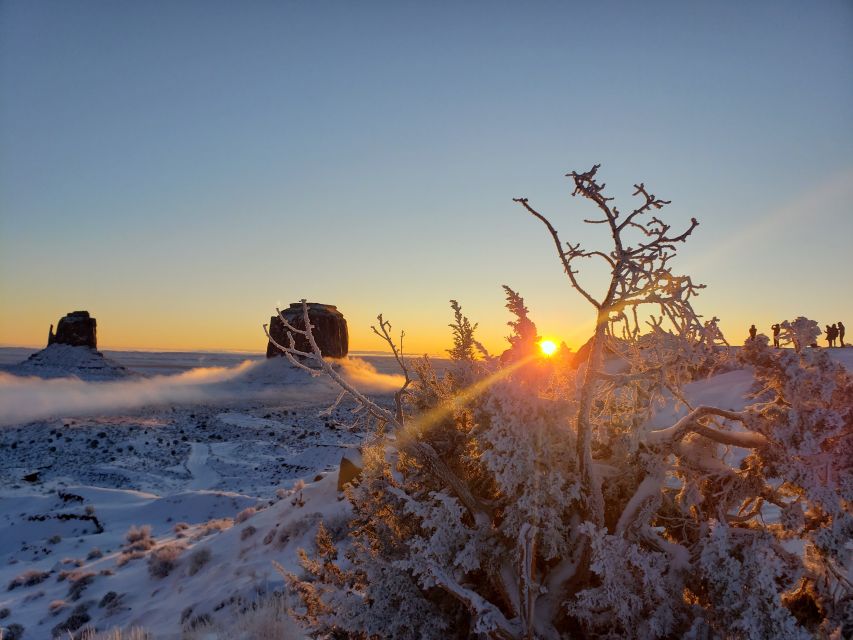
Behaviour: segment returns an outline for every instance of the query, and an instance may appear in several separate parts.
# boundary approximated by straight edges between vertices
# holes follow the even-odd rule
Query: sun
[[[549,340],[543,340],[539,343],[539,347],[543,355],[549,357],[555,354],[557,350],[557,345],[553,341]]]

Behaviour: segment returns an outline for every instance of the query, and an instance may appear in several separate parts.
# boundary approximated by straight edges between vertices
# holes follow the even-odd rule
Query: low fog
[[[258,362],[247,361],[233,367],[215,367],[197,368],[175,375],[161,375],[109,381],[88,382],[75,377],[47,379],[17,376],[0,371],[0,425],[18,424],[48,418],[111,414],[143,408],[195,404],[225,404],[236,401],[253,401],[307,404],[322,404],[336,398],[337,388],[325,377],[312,378],[309,373],[291,368],[282,358]],[[393,392],[403,384],[402,376],[380,373],[367,361],[352,358],[339,361],[340,370],[345,378],[365,393],[380,394]]]

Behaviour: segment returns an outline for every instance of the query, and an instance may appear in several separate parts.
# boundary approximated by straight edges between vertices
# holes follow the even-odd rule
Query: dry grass
[[[207,536],[232,527],[234,523],[234,519],[230,518],[213,519],[200,526],[199,530],[192,536],[191,540],[195,542]]]
[[[307,637],[302,633],[297,623],[289,616],[287,603],[282,596],[270,596],[247,610],[222,622],[208,622],[184,633],[183,640],[303,640]]]
[[[99,633],[93,630],[87,630],[82,633],[79,640],[154,640],[153,636],[143,629],[138,627],[134,627],[127,631],[116,628],[112,630]]]

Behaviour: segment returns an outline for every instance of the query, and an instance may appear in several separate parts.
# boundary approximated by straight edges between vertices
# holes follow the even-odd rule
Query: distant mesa
[[[72,311],[59,320],[56,333],[53,332],[53,324],[50,328],[47,347],[53,344],[63,344],[71,346],[85,346],[97,350],[97,324],[96,319],[90,316],[89,311]]]
[[[6,368],[6,370],[17,375],[33,375],[45,378],[75,376],[85,380],[110,380],[135,375],[120,364],[105,357],[97,349],[97,322],[87,311],[74,311],[60,319],[55,334],[52,324],[49,331],[47,347],[20,363]]]
[[[308,313],[310,322],[314,328],[313,333],[316,342],[323,356],[333,358],[344,358],[348,352],[348,334],[347,323],[342,313],[338,311],[336,306],[317,303],[308,303]],[[301,302],[292,304],[281,313],[289,324],[298,329],[304,329],[303,306]],[[279,316],[273,316],[270,322],[269,331],[272,338],[281,345],[289,346],[287,331]],[[293,334],[296,350],[311,352],[307,339],[301,335]],[[285,355],[271,340],[267,347],[267,358]]]

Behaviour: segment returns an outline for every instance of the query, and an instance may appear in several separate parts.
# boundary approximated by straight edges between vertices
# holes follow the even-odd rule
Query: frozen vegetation
[[[603,248],[587,249],[562,239],[556,226],[522,197],[516,201],[545,226],[567,280],[597,320],[594,334],[578,354],[541,355],[536,325],[520,294],[505,286],[510,320],[509,349],[492,356],[477,342],[476,327],[454,300],[449,360],[408,358],[392,325],[380,315],[374,330],[390,347],[390,358],[331,362],[321,357],[305,307],[304,330],[284,324],[303,340],[278,345],[290,358],[165,374],[155,366],[97,382],[68,377],[0,376],[2,486],[0,528],[0,622],[9,637],[164,638],[537,638],[844,638],[853,636],[851,579],[853,475],[853,349],[813,349],[817,325],[803,316],[782,324],[784,349],[771,348],[763,334],[735,348],[692,305],[703,287],[675,270],[674,256],[699,224],[670,225],[659,216],[668,203],[636,184],[637,208],[620,212],[593,170],[569,174],[576,196],[592,208],[587,220],[603,232]],[[612,277],[600,293],[583,286],[581,265],[600,260]],[[356,481],[339,491],[337,465],[344,453],[362,466]]]

